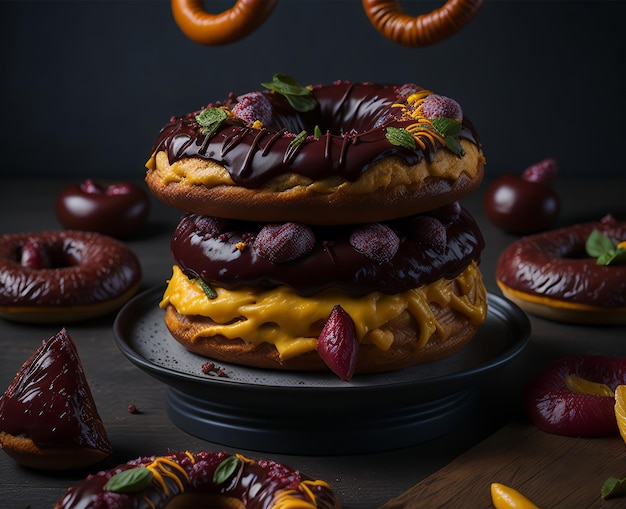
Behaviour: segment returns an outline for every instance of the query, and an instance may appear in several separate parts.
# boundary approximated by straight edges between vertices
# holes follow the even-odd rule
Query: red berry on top
[[[554,158],[547,158],[530,166],[523,172],[522,177],[526,181],[546,184],[550,184],[556,176],[557,172],[557,164]]]
[[[267,224],[258,233],[253,243],[253,247],[260,257],[268,259],[275,263],[284,263],[298,258],[311,251],[315,244],[315,237],[311,228],[306,225],[298,223],[289,222],[277,224]]]
[[[238,102],[232,107],[231,112],[249,125],[251,125],[257,120],[265,125],[271,123],[272,117],[272,110],[270,102],[262,92],[251,92],[237,98]]]
[[[430,94],[424,101],[421,108],[422,115],[428,119],[432,119],[436,117],[442,117],[460,120],[463,118],[463,114],[461,106],[453,99],[443,96],[435,94]]]
[[[447,245],[447,233],[443,224],[436,218],[428,216],[418,216],[411,221],[411,236],[420,244],[427,249],[431,249],[438,253],[442,253],[445,249]]]
[[[392,259],[395,255],[399,248],[400,240],[397,234],[389,227],[381,223],[373,223],[359,227],[352,232],[349,239],[350,243],[355,250],[369,258],[379,263],[383,263]]]

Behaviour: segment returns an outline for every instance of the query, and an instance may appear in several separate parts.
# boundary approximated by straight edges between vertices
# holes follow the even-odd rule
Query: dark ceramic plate
[[[512,361],[524,349],[530,334],[530,323],[524,312],[508,300],[492,294],[488,295],[489,312],[486,320],[475,337],[460,352],[441,360],[390,373],[354,376],[351,382],[344,382],[332,374],[269,371],[216,362],[226,376],[202,373],[207,359],[187,351],[172,338],[164,323],[164,313],[158,306],[165,287],[156,287],[138,295],[126,304],[119,313],[114,324],[115,340],[122,353],[137,366],[168,386],[167,409],[173,423],[188,433],[210,441],[238,448],[279,453],[306,454],[347,454],[389,449],[411,445],[445,434],[457,426],[470,409],[475,385],[484,376]]]

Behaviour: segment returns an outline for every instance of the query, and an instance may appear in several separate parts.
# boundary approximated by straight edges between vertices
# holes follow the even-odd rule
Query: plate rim
[[[180,388],[182,382],[200,387],[218,385],[236,390],[266,389],[303,392],[310,391],[329,393],[337,391],[366,391],[395,390],[405,387],[444,385],[454,385],[463,380],[481,377],[509,363],[521,353],[528,344],[531,332],[531,324],[528,315],[517,305],[505,297],[487,292],[488,314],[486,319],[495,318],[512,320],[515,326],[516,339],[508,344],[506,348],[488,362],[478,366],[438,376],[433,376],[417,380],[408,380],[390,381],[379,385],[352,383],[335,386],[311,385],[306,384],[290,386],[263,383],[253,384],[225,377],[209,376],[203,377],[157,364],[144,357],[132,347],[122,330],[125,324],[133,321],[128,316],[135,307],[145,308],[150,303],[157,307],[161,296],[167,286],[163,284],[143,290],[132,298],[118,311],[113,324],[113,335],[117,347],[128,360],[147,373],[169,386]],[[364,374],[359,376],[360,381],[378,374]],[[257,369],[266,377],[271,370]],[[320,373],[320,376],[331,377],[332,373]],[[238,366],[220,361],[220,365]],[[307,372],[307,378],[316,375]],[[247,370],[256,370],[257,368],[246,367]]]

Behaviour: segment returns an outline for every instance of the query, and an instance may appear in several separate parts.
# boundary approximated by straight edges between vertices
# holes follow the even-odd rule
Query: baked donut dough
[[[435,360],[456,351],[472,337],[486,316],[486,293],[477,264],[484,242],[477,225],[467,212],[457,207],[448,207],[431,213],[385,223],[328,227],[284,224],[276,230],[270,229],[276,236],[266,236],[267,226],[187,214],[181,221],[172,238],[172,251],[176,264],[161,304],[166,311],[166,324],[172,335],[189,350],[217,360],[273,369],[324,370],[326,366],[316,349],[321,331],[334,306],[340,305],[353,320],[360,345],[355,373],[365,373],[397,370],[421,362]],[[387,239],[377,250],[370,247],[381,238]],[[294,230],[291,240],[285,239],[290,227]],[[303,248],[302,238],[312,238]],[[207,296],[207,285],[215,293]]]
[[[486,292],[478,266],[484,243],[476,223],[458,201],[478,187],[482,180],[485,160],[477,133],[457,102],[412,84],[396,85],[339,81],[332,84],[303,87],[286,75],[276,74],[263,92],[251,92],[172,119],[160,132],[147,163],[146,182],[157,199],[186,212],[172,238],[173,272],[160,305],[165,311],[165,322],[173,337],[190,350],[215,360],[277,370],[331,371],[348,382],[353,374],[392,371],[444,357],[458,350],[472,338],[487,314]]]
[[[162,130],[147,164],[146,181],[154,195],[169,205],[195,214],[261,221],[294,221],[323,224],[343,224],[381,221],[424,212],[459,199],[476,189],[482,181],[485,160],[477,134],[456,103],[455,119],[433,120],[436,116],[444,118],[435,106],[450,100],[411,84],[400,86],[363,83],[338,82],[331,85],[306,88],[314,108],[304,112],[295,110],[284,96],[274,91],[254,92],[218,105],[208,105],[206,111],[223,111],[226,116],[212,125],[210,135],[198,121],[201,111],[174,118]]]
[[[124,509],[149,507],[154,509],[179,508],[251,508],[274,509],[301,508],[340,509],[341,505],[326,481],[313,479],[284,464],[271,460],[254,460],[239,454],[230,454],[223,452],[203,452],[193,453],[187,451],[170,453],[162,456],[141,457],[88,477],[74,486],[55,504],[54,509],[80,509],[90,507]]]
[[[84,231],[61,230],[35,233],[6,234],[0,237],[0,317],[14,321],[40,323],[64,323],[89,319],[116,311],[136,293],[141,281],[141,266],[136,256],[124,243],[102,234]]]
[[[586,241],[595,229],[611,240],[615,246],[626,239],[626,224],[608,215],[600,221],[578,224],[524,237],[508,246],[500,255],[496,269],[496,281],[504,295],[529,313],[553,320],[576,323],[619,324],[626,323],[626,263],[602,265],[585,251]]]

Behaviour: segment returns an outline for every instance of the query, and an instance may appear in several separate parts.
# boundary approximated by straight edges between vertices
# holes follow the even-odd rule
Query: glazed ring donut
[[[145,507],[164,509],[170,501],[178,507],[261,507],[269,509],[285,509],[289,507],[308,507],[322,509],[340,509],[341,505],[326,482],[312,479],[286,465],[270,460],[253,460],[238,454],[202,452],[196,453],[185,452],[168,454],[163,456],[141,457],[107,471],[102,471],[69,488],[67,492],[55,505],[53,509],[75,509],[87,507],[114,507],[118,509]]]
[[[524,237],[513,243],[502,252],[496,265],[496,281],[504,295],[530,313],[550,319],[575,323],[587,323],[610,324],[626,323],[626,264],[598,265],[596,259],[586,254],[584,245],[594,229],[612,239],[616,245],[626,239],[626,223],[617,221],[611,216],[606,216],[601,221],[579,224]]]
[[[483,0],[448,0],[442,7],[424,15],[413,17],[404,13],[396,0],[362,0],[365,11],[370,21],[377,30],[393,42],[407,46],[416,47],[431,45],[449,37],[458,31],[470,21],[471,21],[483,4]]]
[[[314,224],[338,224],[376,222],[425,212],[455,201],[476,189],[482,180],[485,161],[477,134],[456,102],[411,84],[402,86],[339,82],[328,86],[300,87],[281,75],[269,87],[289,86],[294,95],[280,93],[274,88],[264,92],[253,92],[181,117],[175,117],[162,129],[147,164],[146,181],[154,195],[168,205],[201,215],[265,222],[292,221]]]
[[[0,237],[0,317],[20,322],[60,323],[88,319],[115,311],[137,291],[141,278],[141,268],[138,260],[132,251],[121,242],[107,236],[91,232],[65,230],[39,233],[6,234]]]
[[[186,36],[195,42],[205,45],[221,45],[234,42],[243,38],[258,28],[269,16],[276,4],[277,0],[237,0],[233,7],[217,15],[209,14],[204,10],[202,0],[171,0],[172,10],[175,21]]]

